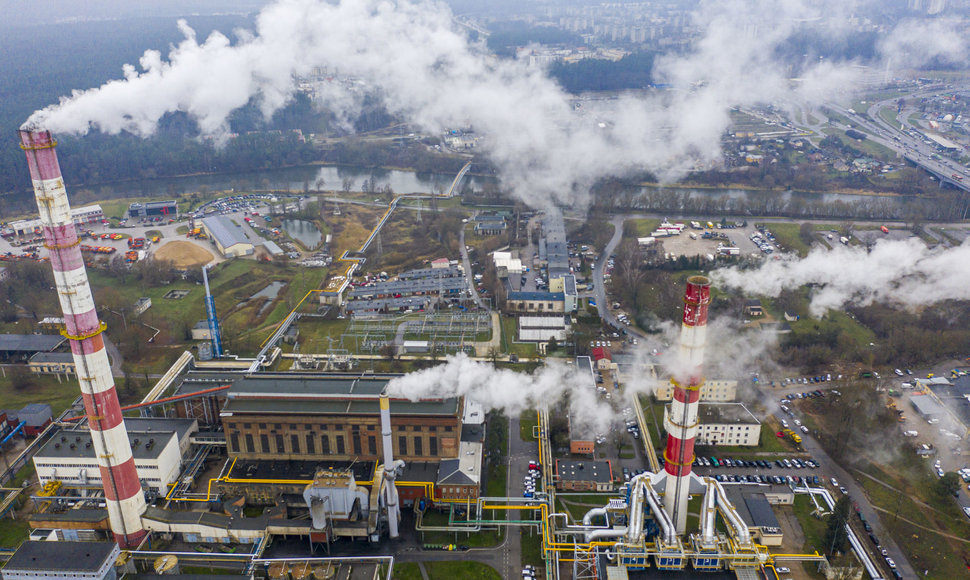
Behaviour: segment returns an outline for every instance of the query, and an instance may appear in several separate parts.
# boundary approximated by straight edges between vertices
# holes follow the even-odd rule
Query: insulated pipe
[[[384,465],[385,497],[387,508],[389,535],[392,539],[399,537],[398,524],[399,511],[398,500],[398,495],[395,485],[395,463],[393,459],[392,438],[392,433],[389,408],[389,396],[383,393],[380,397],[380,416],[381,422]]]
[[[136,547],[147,534],[140,518],[146,507],[143,490],[138,476],[102,336],[105,326],[98,317],[80,249],[76,226],[70,212],[70,207],[55,151],[56,142],[49,131],[31,128],[19,130],[21,146],[25,153],[56,285],[59,301],[64,315],[65,329],[61,333],[69,340],[104,490],[111,531],[117,543],[124,548]]]
[[[707,487],[703,502],[701,521],[701,530],[704,542],[710,544],[714,542],[716,530],[715,526],[716,520],[716,507],[718,499],[717,488],[714,484],[715,480],[709,479],[705,482]]]
[[[671,380],[675,387],[669,412],[665,414],[664,424],[667,435],[667,442],[664,454],[665,463],[664,468],[668,475],[665,486],[664,505],[675,525],[676,532],[681,534],[685,533],[690,478],[697,428],[698,404],[701,387],[703,383],[702,368],[706,338],[707,313],[710,296],[710,281],[704,276],[693,276],[688,279],[684,299],[684,307],[678,359]]]
[[[739,544],[748,545],[751,541],[749,529],[738,514],[732,503],[728,499],[723,487],[715,479],[714,484],[718,492],[718,504],[728,523],[734,529],[735,537]]]
[[[582,521],[584,526],[590,526],[591,524],[592,518],[600,516],[606,516],[607,512],[607,506],[599,508],[594,508],[588,511],[584,516]]]

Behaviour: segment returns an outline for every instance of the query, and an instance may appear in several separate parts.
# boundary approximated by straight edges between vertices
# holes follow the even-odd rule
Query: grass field
[[[635,235],[632,237],[646,237],[660,225],[661,220],[655,219],[632,219],[624,222],[624,235],[632,231]]]
[[[537,353],[535,343],[522,343],[514,342],[517,330],[517,323],[515,318],[506,316],[500,316],[502,331],[502,336],[501,349],[503,353],[515,354],[520,357],[534,357]]]
[[[80,396],[80,388],[76,379],[72,378],[59,383],[55,377],[50,375],[39,375],[30,373],[26,385],[19,389],[15,388],[9,376],[0,377],[0,399],[4,408],[18,409],[29,403],[43,402],[50,404],[55,416],[67,409],[76,398]]]
[[[16,548],[27,538],[30,530],[28,523],[24,520],[12,520],[8,518],[3,520],[0,526],[0,547],[5,548]]]
[[[536,411],[532,410],[526,410],[521,413],[520,418],[520,440],[530,442],[537,440],[534,436],[534,428],[538,423]]]

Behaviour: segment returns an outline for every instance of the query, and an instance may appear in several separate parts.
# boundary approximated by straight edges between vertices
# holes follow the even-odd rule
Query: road
[[[465,227],[459,228],[459,245],[461,249],[461,254],[464,271],[469,288],[470,295],[475,303],[480,309],[489,310],[489,308],[483,301],[478,293],[476,286],[469,256],[465,242]]]

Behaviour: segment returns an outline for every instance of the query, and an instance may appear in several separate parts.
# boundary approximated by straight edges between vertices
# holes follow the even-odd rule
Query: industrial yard
[[[0,580],[18,579],[510,580],[896,580],[965,578],[970,567],[970,186],[970,95],[964,39],[970,1],[910,1],[844,13],[823,2],[796,2],[779,10],[743,4],[465,6],[460,3],[278,2],[229,14],[180,15],[175,37],[160,36],[119,7],[107,18],[95,6],[44,11],[46,46],[34,46],[37,27],[11,28],[15,82],[0,78],[18,121],[13,155],[0,145],[0,421]],[[121,47],[149,49],[99,88]],[[90,52],[64,48],[63,31],[92,39]],[[74,54],[69,75],[50,53]]]

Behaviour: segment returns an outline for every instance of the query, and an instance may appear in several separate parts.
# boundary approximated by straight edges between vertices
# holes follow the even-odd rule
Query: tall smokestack
[[[19,130],[21,146],[25,151],[47,247],[66,327],[62,333],[69,339],[103,485],[111,529],[117,542],[123,547],[134,547],[147,535],[140,518],[145,508],[143,492],[136,470],[129,441],[102,336],[105,326],[98,318],[79,246],[79,242],[54,147],[56,143],[47,130]]]
[[[387,508],[389,535],[390,539],[399,537],[398,527],[399,509],[398,495],[395,484],[396,474],[396,466],[393,459],[392,436],[389,408],[389,396],[383,393],[380,397],[380,412],[384,466],[385,488],[385,496]]]
[[[697,429],[698,405],[700,390],[703,380],[701,373],[706,339],[707,314],[710,297],[710,281],[704,276],[692,276],[687,282],[678,364],[672,380],[675,387],[669,413],[665,417],[665,428],[667,432],[667,441],[664,457],[667,476],[664,500],[665,511],[670,515],[678,533],[684,534],[686,526],[687,507],[691,466],[694,459],[694,448]]]

